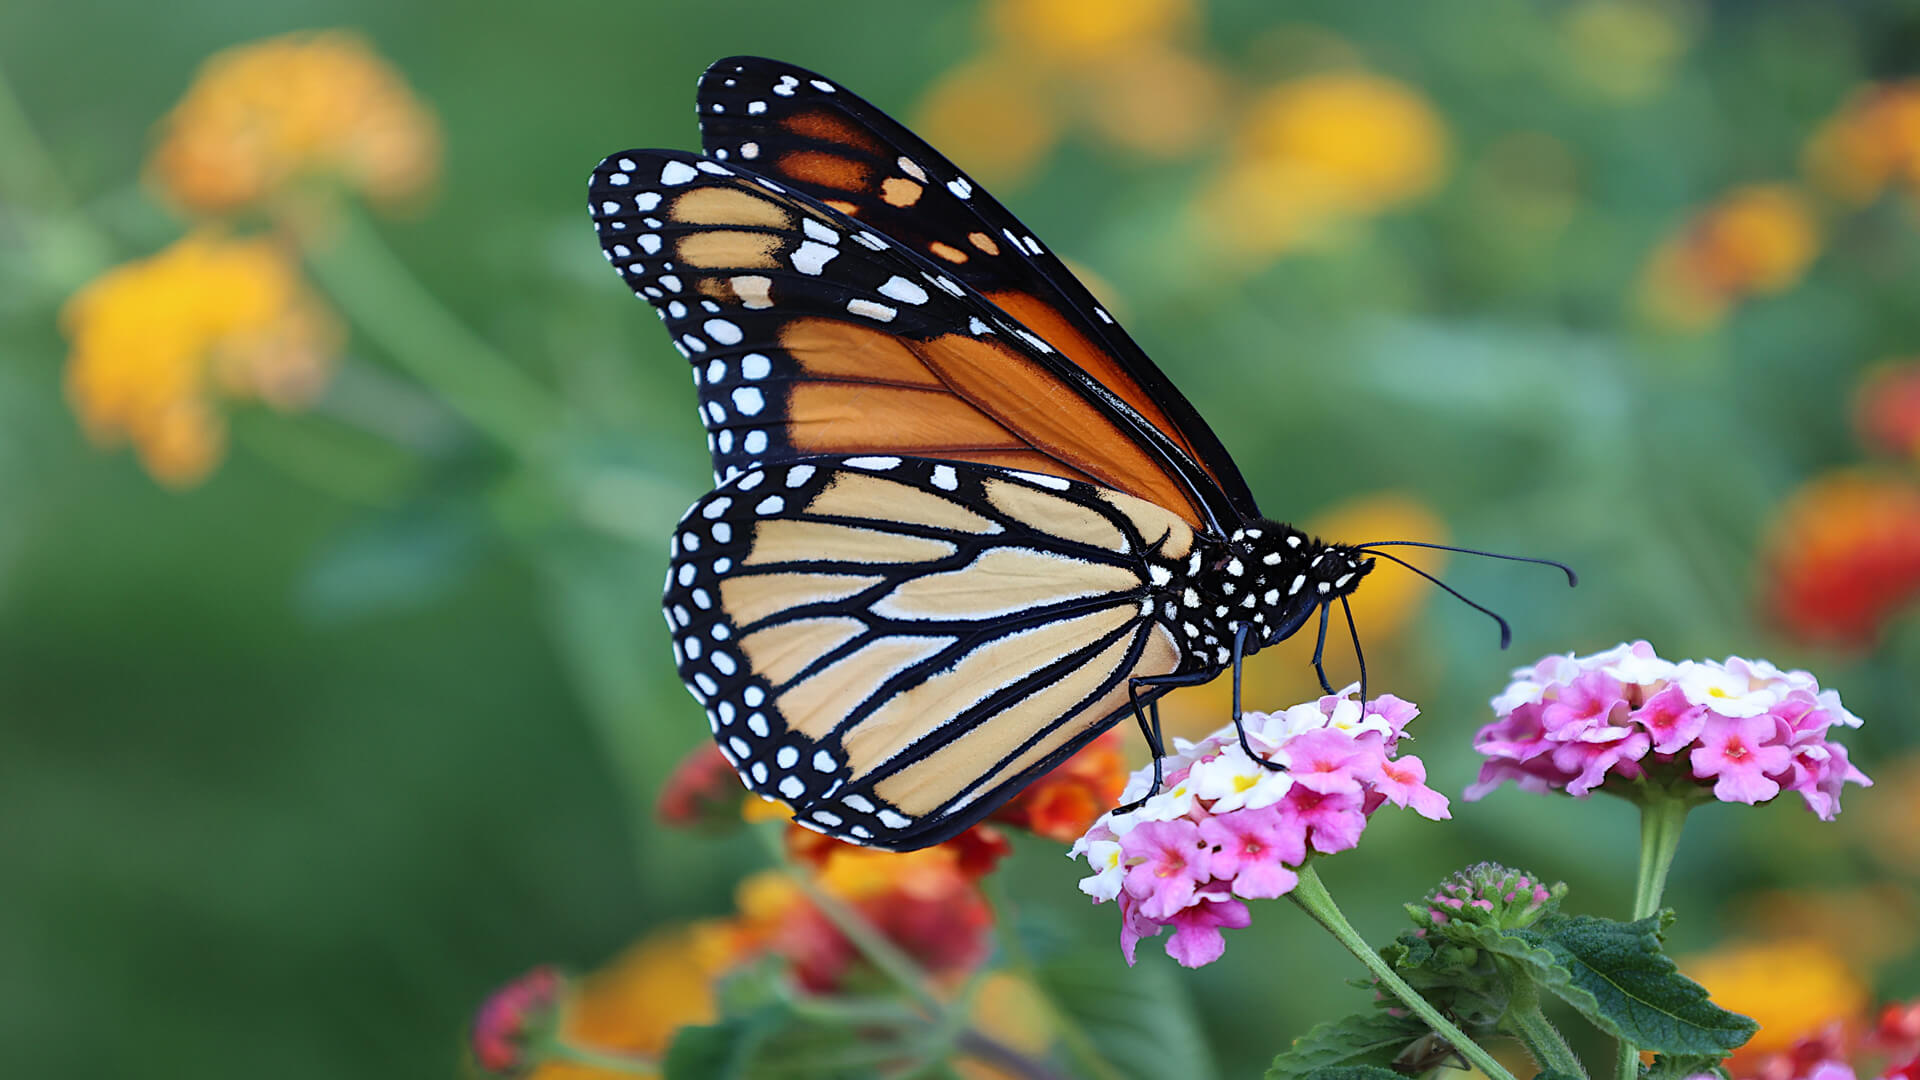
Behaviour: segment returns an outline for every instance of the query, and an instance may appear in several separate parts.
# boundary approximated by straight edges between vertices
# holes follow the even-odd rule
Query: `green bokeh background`
[[[649,819],[656,784],[705,729],[672,673],[656,607],[666,530],[707,476],[683,364],[599,259],[582,210],[584,176],[600,155],[628,145],[695,146],[692,80],[713,57],[760,52],[823,70],[904,117],[936,76],[978,53],[987,37],[974,4],[757,2],[607,4],[84,3],[0,7],[0,68],[73,201],[64,206],[19,154],[0,162],[0,852],[0,1039],[10,1076],[413,1077],[454,1074],[465,1018],[490,988],[539,962],[589,969],[652,927],[728,909],[731,884],[759,862],[751,844],[663,833]],[[1513,662],[1645,636],[1670,657],[1754,654],[1813,668],[1871,723],[1849,739],[1868,773],[1911,744],[1920,633],[1909,619],[1868,656],[1829,655],[1784,642],[1753,616],[1756,547],[1773,507],[1805,479],[1861,457],[1845,419],[1856,375],[1877,360],[1920,352],[1920,226],[1897,201],[1832,219],[1825,253],[1798,288],[1745,305],[1719,331],[1675,339],[1642,330],[1630,303],[1646,254],[1696,207],[1739,183],[1795,179],[1803,140],[1863,80],[1905,74],[1920,40],[1920,4],[1661,6],[1692,38],[1655,94],[1620,102],[1569,77],[1563,4],[1275,5],[1236,0],[1206,6],[1198,45],[1247,89],[1274,79],[1274,27],[1320,27],[1429,97],[1451,131],[1452,166],[1433,196],[1354,231],[1345,244],[1246,276],[1223,273],[1178,227],[1212,153],[1150,164],[1073,133],[1036,174],[999,192],[1047,242],[1111,282],[1132,331],[1222,433],[1271,515],[1300,519],[1358,492],[1409,490],[1437,509],[1459,542],[1565,557],[1583,572],[1579,591],[1511,565],[1455,562],[1450,579],[1516,622],[1513,653],[1467,608],[1432,602],[1408,634],[1407,668],[1373,677],[1426,706],[1419,747],[1437,787],[1457,794],[1475,770],[1467,739]],[[395,371],[378,341],[356,334],[332,401],[377,413],[415,449],[401,455],[330,417],[241,413],[230,458],[204,487],[169,494],[121,454],[89,447],[62,401],[57,305],[105,264],[158,250],[181,229],[136,182],[153,125],[215,49],[289,29],[360,28],[441,115],[448,153],[439,196],[416,218],[379,225],[387,244],[450,311],[548,387],[571,417],[563,433],[524,457],[493,449]],[[1402,902],[1455,866],[1492,857],[1575,883],[1573,910],[1624,913],[1637,843],[1628,806],[1544,801],[1507,789],[1441,825],[1389,816],[1323,874],[1363,933],[1390,936]],[[1886,879],[1854,829],[1784,806],[1698,814],[1674,874],[1680,951],[1723,941],[1750,890]],[[1216,967],[1178,977],[1199,1003],[1223,1075],[1245,1076],[1331,1008],[1355,968],[1288,906],[1266,904]],[[1517,130],[1551,133],[1577,164],[1576,209],[1564,228],[1530,237],[1470,179],[1481,151]],[[1009,880],[1066,932],[1105,942],[1118,933],[1111,908],[1085,912],[1057,848],[1025,843]],[[1893,954],[1873,974],[1887,994],[1920,991],[1914,958]]]

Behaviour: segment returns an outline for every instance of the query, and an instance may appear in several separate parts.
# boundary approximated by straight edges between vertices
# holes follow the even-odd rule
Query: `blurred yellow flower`
[[[1860,205],[1874,200],[1889,184],[1903,184],[1913,193],[1920,196],[1920,78],[1904,81],[1868,85],[1856,91],[1810,138],[1803,157],[1808,174],[1820,188],[1838,197]]]
[[[1445,544],[1448,537],[1444,523],[1432,509],[1410,495],[1388,492],[1357,497],[1338,504],[1299,526],[1312,535],[1349,543],[1388,539],[1414,539]],[[1411,571],[1382,558],[1349,602],[1372,668],[1390,659],[1399,639],[1434,587]],[[1260,711],[1281,710],[1322,693],[1310,663],[1317,638],[1317,619],[1287,640],[1252,657],[1242,667],[1243,708]],[[1231,714],[1231,678],[1223,676],[1204,686],[1178,691],[1162,699],[1162,720],[1168,732],[1194,738],[1222,726]],[[1327,665],[1336,690],[1341,688],[1340,671],[1352,671],[1351,646],[1341,612],[1334,610],[1328,632]],[[1395,548],[1395,554],[1436,575],[1445,568],[1445,552]]]
[[[1871,999],[1869,987],[1834,948],[1815,939],[1738,942],[1681,960],[1682,972],[1705,987],[1716,1004],[1756,1020],[1760,1030],[1729,1062],[1733,1075],[1742,1075],[1739,1063],[1788,1048],[1797,1040],[1835,1021],[1854,1025],[1862,1021]]]
[[[1867,848],[1883,863],[1910,876],[1920,875],[1920,754],[1909,753],[1895,761],[1876,768],[1877,784],[1859,797],[1863,799],[1854,827],[1865,830],[1868,837]]]
[[[1781,940],[1814,936],[1846,960],[1856,972],[1869,973],[1876,966],[1907,954],[1916,940],[1916,898],[1901,885],[1885,882],[1848,889],[1770,891],[1754,896],[1744,904],[1741,923],[1759,938]],[[1878,794],[1888,786],[1884,782],[1865,794]]]
[[[916,128],[932,144],[985,184],[1005,184],[1027,175],[1056,142],[1062,120],[1037,67],[1019,58],[992,52],[949,71],[937,79],[919,106]]]
[[[1666,88],[1690,40],[1690,28],[1683,23],[1678,5],[1647,0],[1586,0],[1567,9],[1561,21],[1562,41],[1568,64],[1566,70],[1578,83],[1601,97],[1623,102],[1643,100]]]
[[[129,441],[151,475],[172,487],[199,482],[220,459],[226,430],[215,399],[259,400],[280,408],[296,408],[310,401],[324,384],[342,335],[336,319],[305,286],[293,258],[270,239],[233,239],[211,229],[188,235],[157,255],[112,269],[71,297],[61,314],[62,327],[71,344],[66,377],[68,399],[89,436],[103,446]]]
[[[678,1028],[714,1022],[717,1015],[712,983],[739,957],[729,929],[719,922],[709,922],[665,930],[649,935],[602,969],[578,981],[567,1005],[561,1033],[570,1044],[609,1054],[634,1054],[656,1057],[664,1053]],[[627,1080],[637,1073],[548,1060],[528,1075],[534,1080]]]
[[[1005,972],[992,972],[982,977],[973,999],[972,1017],[974,1030],[1006,1048],[1031,1059],[1044,1059],[1053,1042],[1056,1027],[1051,1004],[1029,981]],[[1002,1066],[980,1058],[964,1057],[953,1062],[954,1070],[965,1080],[1022,1080],[1033,1073]]]
[[[1644,311],[1659,324],[1682,330],[1701,330],[1718,324],[1736,303],[1751,296],[1781,292],[1797,283],[1820,250],[1822,239],[1819,225],[1802,194],[1786,184],[1764,184],[1736,189],[1705,209],[1655,249],[1642,276],[1639,300]]]
[[[1448,136],[1438,113],[1418,91],[1397,81],[1361,70],[1318,73],[1276,85],[1255,99],[1240,122],[1226,165],[1201,192],[1197,209],[1210,234],[1223,247],[1252,254],[1278,255],[1316,240],[1327,227],[1385,210],[1432,191],[1445,171]]]
[[[184,96],[160,125],[159,141],[149,161],[149,175],[169,199],[192,213],[219,213],[257,204],[316,177],[343,183],[375,203],[392,205],[419,195],[434,181],[442,150],[436,120],[399,74],[358,35],[337,30],[289,34],[231,48],[208,58]]]
[[[1067,64],[1111,64],[1117,56],[1144,44],[1161,41],[1192,24],[1195,13],[1194,0],[1103,0],[1098,5],[1080,0],[991,0],[987,9],[988,26],[998,40],[1041,60]]]

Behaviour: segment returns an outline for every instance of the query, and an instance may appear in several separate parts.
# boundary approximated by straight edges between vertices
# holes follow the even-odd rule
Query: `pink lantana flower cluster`
[[[1839,813],[1842,787],[1849,782],[1868,787],[1872,782],[1850,763],[1845,747],[1827,738],[1834,727],[1857,727],[1862,721],[1844,708],[1836,691],[1822,689],[1806,671],[1784,671],[1763,660],[1668,662],[1642,640],[1590,656],[1554,655],[1514,672],[1514,681],[1492,703],[1498,719],[1477,733],[1474,746],[1485,757],[1478,780],[1464,793],[1471,802],[1511,779],[1525,791],[1560,790],[1581,797],[1602,789],[1630,796],[1641,781],[1726,802],[1760,804],[1792,790],[1816,815],[1829,820]]]
[[[1102,818],[1074,846],[1070,854],[1087,859],[1094,873],[1079,884],[1096,902],[1117,901],[1122,917],[1122,949],[1132,965],[1138,941],[1172,929],[1166,952],[1185,967],[1197,967],[1216,960],[1224,951],[1223,929],[1250,925],[1245,900],[1283,897],[1297,885],[1296,872],[1312,854],[1329,854],[1355,847],[1372,812],[1388,802],[1436,820],[1449,817],[1447,798],[1425,785],[1425,767],[1418,758],[1394,753],[1405,725],[1419,713],[1414,705],[1388,694],[1362,704],[1351,689],[1275,713],[1247,713],[1242,718],[1254,754],[1283,768],[1275,771],[1246,754],[1231,724],[1197,743],[1175,739],[1175,753],[1162,760],[1162,788],[1137,808]],[[1154,780],[1151,766],[1134,773],[1122,798],[1123,807],[1146,797]]]

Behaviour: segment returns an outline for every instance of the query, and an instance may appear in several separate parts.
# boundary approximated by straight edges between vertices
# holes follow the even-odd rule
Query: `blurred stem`
[[[803,869],[794,865],[788,857],[781,839],[783,827],[756,829],[773,859],[791,878],[814,905],[874,967],[903,988],[931,1017],[944,1018],[948,1007],[933,990],[930,979],[914,960],[887,940],[855,910],[825,890]]]
[[[1410,1010],[1492,1080],[1515,1080],[1489,1053],[1456,1027],[1399,976],[1383,958],[1352,928],[1331,897],[1311,864],[1299,868],[1297,885],[1287,896],[1328,931],[1372,972],[1374,976]]]
[[[544,1045],[532,1056],[548,1061],[581,1065],[627,1075],[654,1077],[658,1075],[661,1065],[658,1060],[643,1055],[605,1052],[577,1046],[556,1039]]]
[[[1124,1080],[1123,1075],[1099,1053],[1093,1040],[1070,1014],[1058,1006],[1038,977],[1037,968],[1014,927],[1013,905],[998,877],[990,877],[985,883],[989,900],[995,912],[995,924],[1001,928],[1000,938],[1009,966],[1019,973],[1045,1004],[1054,1030],[1083,1074],[1096,1080]]]
[[[72,212],[75,208],[75,200],[61,178],[48,148],[36,132],[4,72],[0,68],[0,149],[0,168],[5,188],[23,204],[36,205],[41,209]]]
[[[410,271],[357,208],[342,205],[325,240],[308,247],[308,262],[315,276],[345,313],[400,365],[478,429],[523,457],[530,456],[563,420],[562,409],[545,388],[449,312]]]
[[[253,457],[310,488],[342,502],[365,507],[389,507],[409,485],[414,472],[409,463],[397,462],[389,455],[347,452],[338,440],[319,438],[301,426],[302,421],[286,416],[274,416],[272,422],[232,424],[233,439]]]
[[[1498,1024],[1501,1030],[1519,1039],[1537,1064],[1558,1075],[1586,1078],[1588,1074],[1559,1031],[1541,1011],[1539,986],[1531,976],[1511,965],[1501,964],[1511,991],[1507,1007]]]
[[[1638,802],[1641,813],[1641,848],[1632,918],[1635,922],[1650,917],[1659,910],[1667,879],[1680,839],[1685,818],[1692,805],[1688,800],[1650,787],[1643,788]],[[1639,1047],[1623,1039],[1619,1044],[1616,1062],[1616,1080],[1637,1080],[1640,1067]]]
[[[993,1067],[997,1070],[1025,1080],[1068,1080],[1064,1076],[1045,1064],[1005,1045],[976,1030],[970,1029],[961,1033],[956,1046],[963,1053]]]

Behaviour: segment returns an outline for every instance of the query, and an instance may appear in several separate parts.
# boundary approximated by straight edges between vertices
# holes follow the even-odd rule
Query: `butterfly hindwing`
[[[733,57],[713,63],[699,82],[698,107],[705,150],[719,161],[739,164],[818,199],[920,255],[975,290],[1056,347],[1145,418],[1203,468],[1218,488],[1216,516],[1258,517],[1254,499],[1234,462],[1197,412],[1075,276],[1014,215],[940,153],[876,107],[831,80],[792,65],[755,57]]]
[[[604,254],[633,290],[654,305],[692,370],[719,480],[753,467],[816,454],[898,453],[1013,466],[1117,488],[1174,510],[1192,524],[1213,523],[1215,486],[1178,447],[1028,328],[934,265],[830,207],[736,166],[674,151],[636,150],[610,156],[593,173],[589,195]]]
[[[804,458],[744,471],[693,505],[675,533],[664,601],[680,676],[707,711],[717,742],[754,792],[789,803],[800,823],[859,843],[904,850],[937,843],[973,823],[1128,712],[1128,679],[1173,672],[1183,661],[1172,608],[1155,597],[1192,555],[1196,535],[1179,515],[1109,488],[975,463],[890,456]]]

